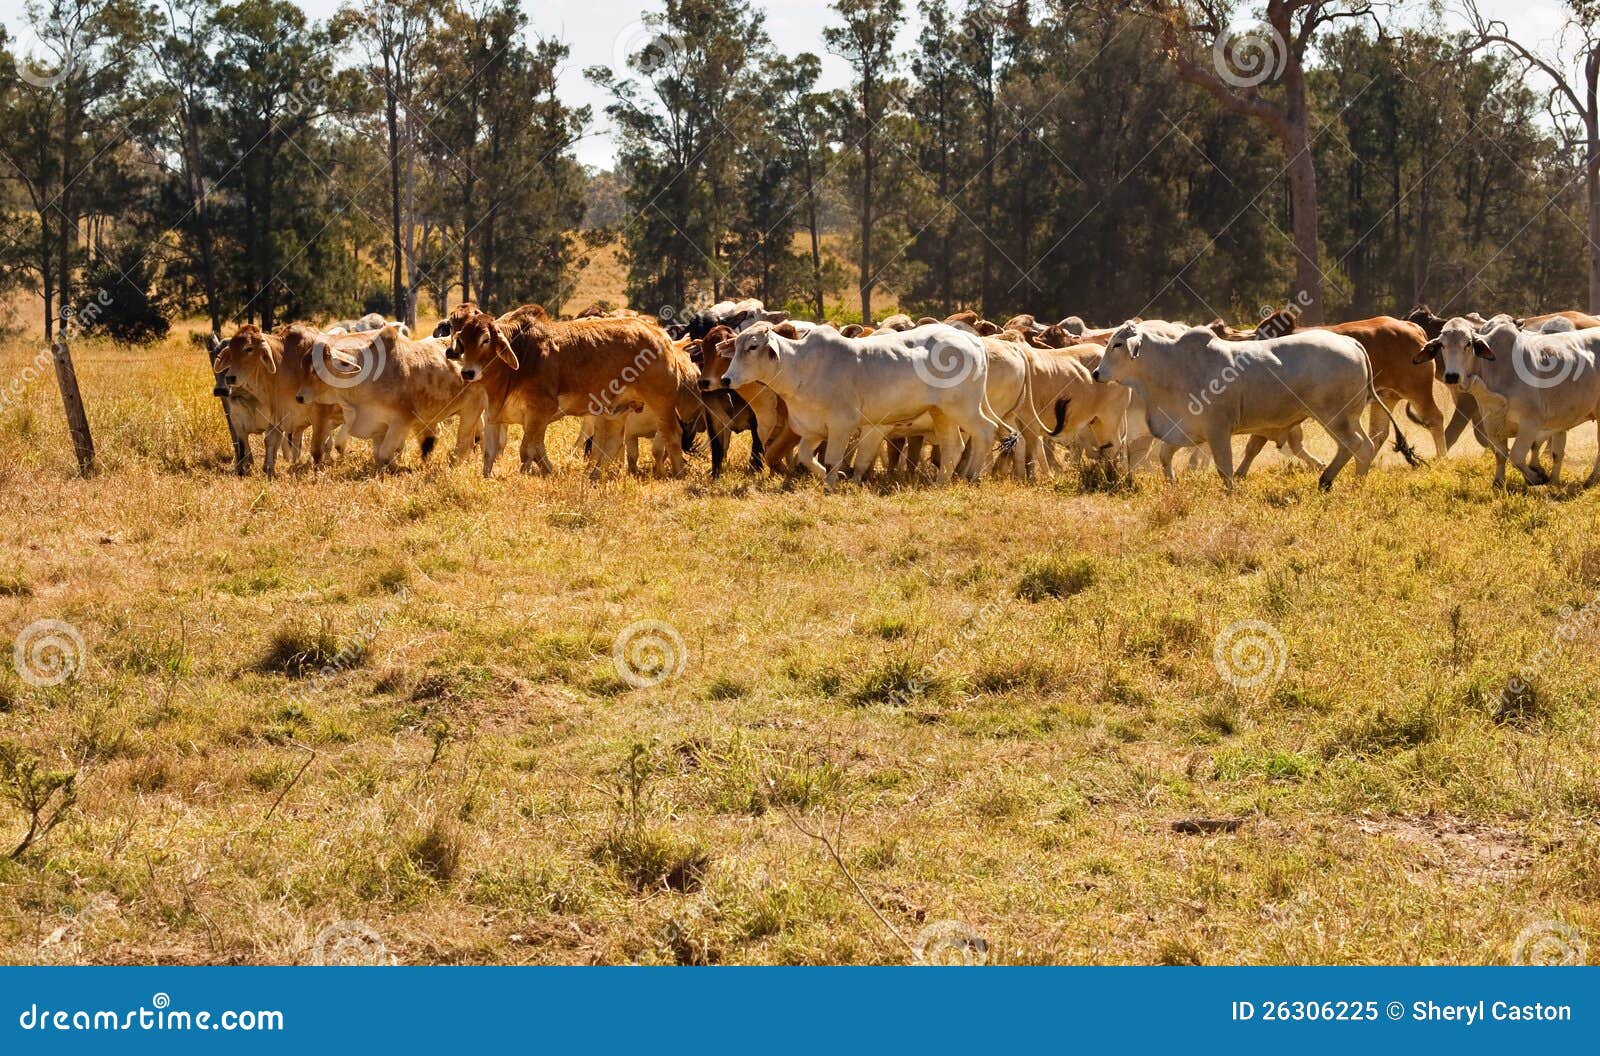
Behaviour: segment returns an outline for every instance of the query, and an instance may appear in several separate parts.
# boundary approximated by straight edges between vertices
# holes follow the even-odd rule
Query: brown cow
[[[1600,318],[1576,310],[1568,310],[1535,316],[1521,320],[1520,326],[1527,329],[1540,329],[1543,325],[1556,318],[1563,318],[1571,321],[1576,329],[1586,329],[1600,327]]]
[[[464,456],[481,437],[485,394],[482,387],[465,383],[455,365],[446,359],[446,340],[430,337],[416,342],[403,337],[396,326],[334,339],[304,328],[293,328],[283,341],[286,357],[300,356],[303,383],[295,398],[302,404],[323,404],[340,408],[351,434],[372,441],[375,465],[381,470],[391,468],[410,436],[417,435],[425,463],[436,441],[436,425],[452,416],[461,419],[452,463]]]
[[[212,367],[230,393],[236,390],[252,398],[259,409],[259,418],[249,424],[260,426],[265,438],[263,469],[268,476],[274,475],[279,447],[288,449],[291,464],[299,460],[301,433],[311,428],[311,452],[314,463],[321,465],[339,413],[334,407],[299,404],[295,397],[303,382],[303,366],[298,355],[287,359],[284,353],[284,337],[274,333],[264,333],[254,324],[245,324],[219,349]]]
[[[511,423],[523,425],[520,462],[523,472],[554,471],[545,447],[547,426],[563,416],[610,413],[634,402],[657,414],[673,476],[685,473],[678,401],[681,387],[698,376],[693,362],[672,344],[662,329],[637,319],[596,319],[557,323],[524,307],[496,319],[468,302],[452,311],[450,358],[461,360],[463,380],[483,383],[488,397],[483,474],[490,475]]]

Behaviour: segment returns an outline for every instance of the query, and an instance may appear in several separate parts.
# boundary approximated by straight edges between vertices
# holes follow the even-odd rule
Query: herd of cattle
[[[532,304],[497,317],[463,303],[426,339],[377,315],[320,329],[297,323],[268,333],[248,323],[215,350],[216,383],[237,437],[264,436],[264,470],[273,473],[280,453],[321,463],[353,436],[371,441],[378,468],[390,468],[413,437],[428,458],[442,422],[458,417],[456,459],[481,443],[485,476],[491,475],[513,424],[520,425],[522,471],[552,472],[546,430],[559,417],[581,416],[584,445],[596,475],[625,452],[630,471],[639,471],[639,441],[650,440],[657,474],[681,475],[698,432],[709,434],[713,476],[720,474],[733,433],[751,433],[751,472],[808,470],[831,486],[848,473],[859,482],[883,459],[890,474],[921,475],[926,454],[942,484],[958,475],[975,482],[990,468],[1029,479],[1061,469],[1055,447],[1132,472],[1154,451],[1170,480],[1175,453],[1189,447],[1191,468],[1209,456],[1229,489],[1270,440],[1306,464],[1326,489],[1350,459],[1364,475],[1393,428],[1395,448],[1413,465],[1419,462],[1394,416],[1396,407],[1432,435],[1435,456],[1443,456],[1468,426],[1497,459],[1494,483],[1502,486],[1508,459],[1532,486],[1558,479],[1568,431],[1600,413],[1600,319],[1572,311],[1528,318],[1438,317],[1427,309],[1330,326],[1299,328],[1295,311],[1278,312],[1247,333],[1218,321],[1204,327],[1138,319],[1097,331],[1074,316],[1048,326],[1025,314],[1000,325],[964,312],[942,321],[897,315],[872,326],[811,324],[742,300],[721,303],[677,326],[626,310],[559,320]],[[1338,445],[1326,466],[1305,449],[1303,427],[1315,421]],[[1454,398],[1449,421],[1435,394],[1438,379]],[[1250,438],[1236,468],[1231,439]],[[1586,483],[1600,481],[1600,457]]]

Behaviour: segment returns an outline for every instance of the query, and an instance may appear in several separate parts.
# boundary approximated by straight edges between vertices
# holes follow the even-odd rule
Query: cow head
[[[248,391],[264,389],[267,384],[266,376],[276,374],[282,362],[281,341],[264,333],[255,324],[245,324],[239,328],[228,342],[220,347],[213,361],[213,371],[219,375],[220,388],[226,387],[230,394],[234,388],[242,388]]]
[[[470,304],[462,304],[451,315],[452,340],[446,354],[447,358],[460,361],[462,368],[462,379],[469,382],[481,379],[497,359],[513,370],[519,369],[519,359],[496,319]]]
[[[702,373],[698,383],[701,391],[709,391],[721,385],[721,378],[730,361],[736,335],[732,328],[720,324],[711,328],[705,337],[695,344],[699,350],[699,358],[694,361]]]
[[[1138,323],[1130,321],[1116,330],[1108,340],[1105,353],[1093,371],[1092,378],[1097,382],[1107,382],[1115,380],[1126,371],[1129,362],[1139,357],[1142,340]]]
[[[1446,322],[1441,328],[1439,336],[1428,341],[1415,359],[1419,363],[1435,359],[1437,369],[1446,384],[1465,390],[1471,377],[1479,372],[1479,360],[1495,360],[1494,351],[1480,334],[1478,326],[1465,317],[1456,317]],[[1515,337],[1515,326],[1508,322],[1502,325]],[[1498,332],[1502,326],[1495,326],[1493,331]]]
[[[722,388],[738,388],[751,383],[766,383],[779,371],[779,351],[771,325],[763,322],[752,325],[735,337],[731,358],[720,378]]]

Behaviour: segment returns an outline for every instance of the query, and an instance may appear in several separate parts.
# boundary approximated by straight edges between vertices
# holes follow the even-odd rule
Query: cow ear
[[[1437,357],[1441,346],[1440,340],[1436,338],[1425,343],[1412,361],[1414,365],[1419,365]]]
[[[730,338],[722,341],[716,346],[716,352],[720,355],[725,355],[730,356],[734,353],[735,347],[735,340]]]
[[[279,352],[272,342],[263,340],[263,358],[269,373],[276,374],[280,363],[281,357]]]
[[[1480,338],[1474,337],[1472,344],[1473,349],[1479,358],[1492,361],[1496,358],[1490,347],[1485,341]]]
[[[491,323],[489,327],[490,335],[497,355],[506,362],[509,367],[514,370],[519,369],[519,360],[509,342],[497,325]]]
[[[1136,334],[1127,339],[1126,344],[1130,358],[1138,358],[1140,351],[1140,337]]]

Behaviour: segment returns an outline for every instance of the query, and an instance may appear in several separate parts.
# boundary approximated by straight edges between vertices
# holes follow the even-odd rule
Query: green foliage
[[[0,739],[0,798],[16,808],[27,818],[27,829],[20,841],[9,853],[8,858],[17,859],[60,824],[77,800],[77,771],[45,769],[38,756],[14,742]]]

